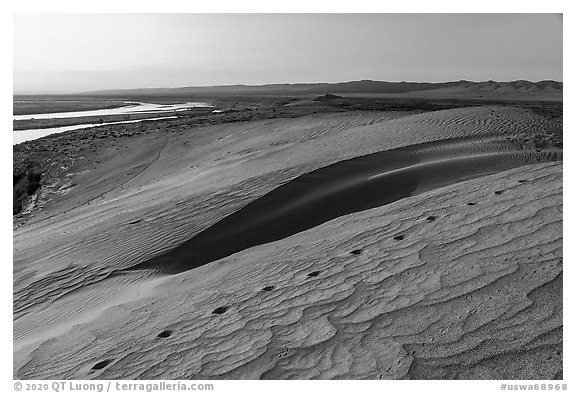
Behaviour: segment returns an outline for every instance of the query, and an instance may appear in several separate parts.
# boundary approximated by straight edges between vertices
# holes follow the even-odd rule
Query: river
[[[134,102],[130,102],[128,106],[116,108],[86,111],[49,113],[38,114],[18,115],[13,116],[13,120],[52,119],[74,118],[92,116],[102,116],[104,120],[106,116],[130,114],[158,114],[159,117],[144,119],[113,122],[94,123],[48,128],[19,130],[13,132],[13,145],[47,136],[52,134],[81,129],[116,124],[135,123],[143,121],[149,121],[175,118],[178,116],[165,116],[177,112],[183,111],[193,108],[211,108],[212,105],[200,102],[192,102],[176,104],[157,104]]]

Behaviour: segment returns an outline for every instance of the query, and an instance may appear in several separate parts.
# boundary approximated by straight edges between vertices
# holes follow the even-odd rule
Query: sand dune
[[[548,146],[559,126],[520,108],[476,107],[411,115],[379,113],[335,114],[222,125],[149,134],[112,147],[93,165],[42,191],[26,225],[14,228],[14,260],[15,376],[19,378],[411,378],[495,378],[499,376],[553,378],[561,368],[561,296],[554,296],[561,287],[562,164],[536,162],[561,159],[561,151]],[[300,176],[343,160],[391,149],[413,149],[417,143],[420,150],[405,166],[420,165],[413,196],[365,211],[343,211],[344,216],[273,243],[260,245],[198,268],[175,275],[117,273],[161,256],[237,212]],[[457,173],[459,181],[504,170],[501,174],[436,188],[455,181],[454,176],[430,178],[429,173]],[[550,360],[538,370],[522,365],[531,357]],[[380,176],[381,169],[367,176]]]
[[[89,324],[79,326],[37,347],[15,369],[19,378],[366,378],[505,378],[549,379],[561,376],[562,296],[562,213],[561,164],[530,165],[485,178],[460,183],[371,210],[346,216],[279,242],[257,247],[183,274],[168,277],[168,281],[128,304],[112,307]],[[109,362],[102,369],[92,370],[101,361]]]
[[[376,207],[428,190],[456,182],[544,160],[554,161],[562,158],[561,149],[526,151],[523,145],[493,138],[470,138],[435,142],[377,153],[340,162],[303,175],[281,186],[220,221],[170,252],[151,259],[130,269],[152,269],[167,272],[180,272],[197,267],[251,247],[285,238],[343,215]]]

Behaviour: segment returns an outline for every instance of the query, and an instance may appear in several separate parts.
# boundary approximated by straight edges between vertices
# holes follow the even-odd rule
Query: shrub
[[[41,178],[41,173],[39,173],[33,170],[30,170],[27,174],[27,176],[28,182],[33,183],[31,182],[38,183],[39,183]]]
[[[13,176],[13,186],[17,184],[18,182],[24,178],[24,173],[20,172],[21,173],[14,173]]]
[[[40,183],[35,181],[31,182],[29,182],[26,189],[26,192],[29,196],[35,194],[33,193],[40,187]]]
[[[41,186],[42,172],[33,167],[24,172],[13,172],[13,215],[17,214],[23,209],[23,203],[26,199],[28,197],[34,194]]]

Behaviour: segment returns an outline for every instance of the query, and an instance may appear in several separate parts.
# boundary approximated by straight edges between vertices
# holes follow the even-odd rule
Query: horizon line
[[[324,84],[331,85],[358,82],[372,82],[395,83],[400,84],[404,83],[433,84],[439,84],[455,82],[483,83],[486,82],[505,83],[518,82],[526,82],[533,83],[548,82],[563,83],[563,80],[550,79],[532,80],[527,79],[497,80],[490,79],[484,80],[470,80],[466,79],[452,80],[447,80],[438,82],[420,81],[405,81],[407,80],[398,81],[365,79],[358,79],[335,82],[276,82],[257,84],[248,84],[242,83],[214,85],[190,85],[170,87],[161,86],[153,87],[114,88],[108,88],[99,90],[81,91],[35,91],[21,92],[13,91],[13,95],[60,95],[67,94],[78,95],[112,91],[127,91],[160,89],[171,90],[191,88],[206,88],[229,87],[261,87],[279,85],[319,85]]]

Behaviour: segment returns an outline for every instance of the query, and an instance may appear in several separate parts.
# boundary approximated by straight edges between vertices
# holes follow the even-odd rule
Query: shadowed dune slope
[[[527,150],[524,145],[497,138],[464,138],[422,144],[369,155],[340,162],[301,176],[250,203],[239,211],[225,218],[170,252],[135,266],[130,269],[154,269],[170,273],[176,273],[195,268],[253,246],[279,240],[343,215],[383,205],[414,194],[456,182],[540,161],[557,160],[562,158],[562,149],[538,150]]]
[[[112,306],[90,322],[70,326],[66,334],[62,334],[17,355],[15,376],[19,378],[57,379],[260,378],[370,378],[392,379],[413,378],[547,379],[562,378],[562,167],[559,162],[526,166],[430,191],[369,210],[347,215],[281,241],[259,246],[179,275],[165,276],[151,289],[145,290],[125,304]]]

